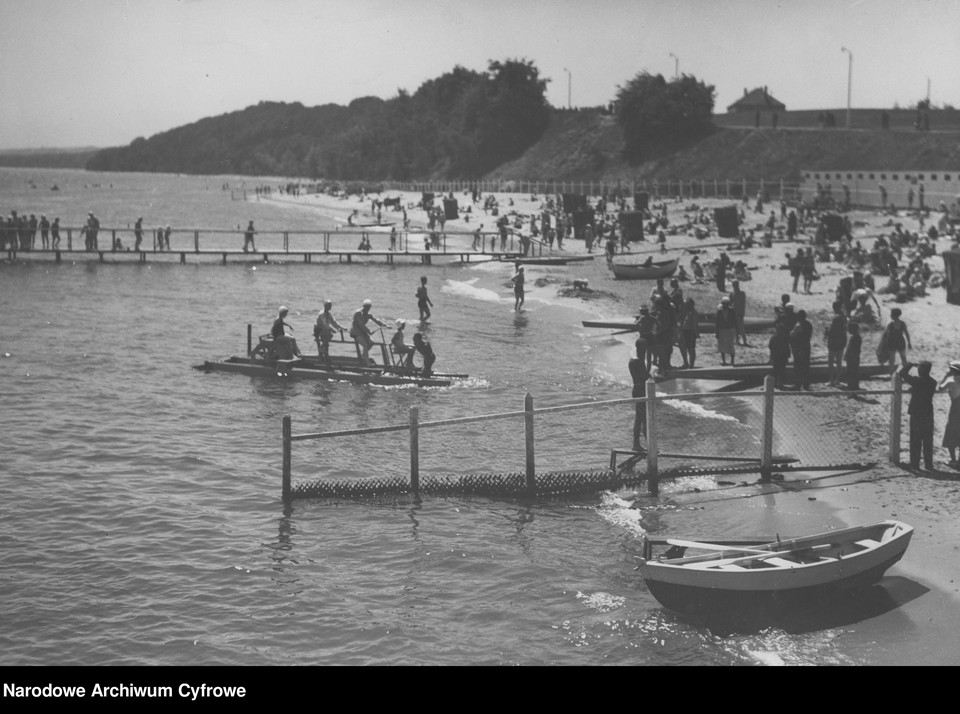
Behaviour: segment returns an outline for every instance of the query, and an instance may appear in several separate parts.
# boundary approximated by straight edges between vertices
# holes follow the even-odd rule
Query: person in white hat
[[[330,362],[329,353],[329,343],[336,329],[342,334],[345,328],[341,326],[332,314],[332,301],[328,299],[324,301],[324,309],[318,316],[314,328],[314,335],[318,348],[318,354],[321,359],[326,362]]]
[[[391,346],[398,359],[398,364],[408,367],[413,367],[413,356],[416,351],[414,347],[404,342],[404,328],[406,324],[406,320],[401,318],[396,320],[396,332],[391,340]]]
[[[365,365],[373,364],[373,360],[369,359],[369,351],[373,344],[371,337],[371,333],[365,324],[371,319],[381,327],[386,327],[386,324],[374,316],[370,311],[373,303],[370,299],[365,299],[361,308],[355,311],[352,321],[352,325],[350,329],[350,336],[354,338],[361,349],[361,362]]]
[[[939,385],[939,391],[948,391],[951,401],[951,405],[943,437],[942,446],[950,451],[950,466],[954,468],[960,467],[957,455],[960,448],[960,360],[950,362],[948,374],[944,378]]]
[[[271,330],[271,340],[262,342],[252,351],[252,356],[263,355],[267,358],[289,359],[293,357],[302,357],[295,339],[285,333],[285,328],[293,329],[284,319],[288,313],[288,307],[280,306],[278,312],[278,316],[274,321]]]

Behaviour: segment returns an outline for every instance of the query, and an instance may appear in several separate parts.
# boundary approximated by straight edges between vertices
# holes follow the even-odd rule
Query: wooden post
[[[659,494],[659,481],[657,457],[658,453],[657,438],[656,407],[656,383],[652,378],[647,380],[646,387],[647,439],[647,488],[649,493],[655,495]]]
[[[529,393],[525,394],[525,435],[526,457],[526,466],[525,471],[527,488],[528,492],[532,494],[536,492],[535,469],[533,396]]]
[[[773,375],[767,375],[764,379],[763,424],[761,447],[761,482],[765,483],[771,481],[772,471],[773,437],[774,398],[775,392]]]
[[[282,499],[289,502],[291,491],[291,437],[292,433],[291,420],[291,416],[283,416],[282,421],[283,457],[282,492]]]
[[[891,396],[890,411],[889,438],[889,453],[888,457],[891,464],[900,464],[902,408],[902,379],[898,371],[893,374],[891,378],[891,388],[894,392]]]
[[[247,355],[249,356],[252,352],[252,324],[248,323],[247,328]]]
[[[68,251],[72,252],[72,229],[68,227],[67,231]]]
[[[415,495],[419,493],[419,450],[418,427],[418,417],[419,409],[415,406],[411,406],[409,419],[410,427],[410,466],[411,488]]]

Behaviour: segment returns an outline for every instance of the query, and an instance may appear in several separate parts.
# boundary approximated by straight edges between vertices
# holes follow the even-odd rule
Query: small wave
[[[609,612],[618,609],[623,606],[626,600],[624,597],[614,595],[604,592],[599,592],[589,595],[585,595],[578,591],[576,596],[578,600],[582,600],[584,605],[603,613]]]
[[[735,654],[751,662],[767,666],[838,665],[849,665],[856,664],[854,660],[838,651],[837,640],[841,634],[841,630],[827,630],[797,635],[788,633],[778,628],[771,628],[743,639],[735,638],[731,641],[731,646],[736,648]]]
[[[612,524],[638,536],[644,536],[646,532],[641,524],[641,512],[631,507],[633,503],[612,492],[606,492],[601,495],[601,504],[597,509],[600,516]]]
[[[708,418],[717,420],[738,422],[740,420],[735,417],[705,408],[701,404],[687,400],[673,399],[667,399],[663,403],[670,406],[680,412],[698,418]]]
[[[497,292],[489,289],[476,287],[475,284],[478,280],[478,277],[467,281],[458,281],[450,280],[441,287],[441,293],[458,296],[485,302],[500,302],[501,298]]]

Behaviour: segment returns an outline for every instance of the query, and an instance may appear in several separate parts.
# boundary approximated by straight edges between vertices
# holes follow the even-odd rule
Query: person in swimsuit
[[[413,336],[414,346],[415,350],[421,354],[423,358],[422,376],[427,377],[432,376],[432,367],[435,362],[436,357],[431,345],[425,338],[423,334],[418,332]]]
[[[318,348],[318,354],[322,360],[329,363],[329,343],[335,329],[342,333],[344,329],[333,316],[331,311],[332,305],[332,301],[324,300],[324,310],[319,314],[314,327],[314,335]]]
[[[403,330],[407,321],[401,318],[396,320],[396,332],[391,340],[391,344],[394,351],[398,358],[398,364],[408,367],[412,367],[414,354],[417,352],[416,348],[405,343]]]
[[[912,348],[909,332],[906,324],[901,319],[902,312],[900,308],[892,308],[890,312],[891,319],[885,329],[881,339],[882,349],[891,357],[891,366],[894,366],[893,353],[899,354],[902,368],[907,365],[906,352],[907,348]]]
[[[524,291],[524,269],[522,265],[517,267],[517,270],[515,274],[511,279],[514,285],[515,305],[515,311],[520,311],[524,303],[525,296]]]
[[[386,327],[386,324],[371,314],[372,301],[369,299],[365,299],[361,308],[355,311],[349,335],[354,338],[362,350],[361,361],[364,365],[371,364],[372,360],[369,357],[369,350],[373,346],[373,342],[370,336],[370,330],[366,327],[366,323],[371,319],[381,327]]]
[[[428,295],[427,286],[427,277],[423,275],[420,279],[420,286],[415,293],[418,300],[418,306],[420,314],[420,322],[427,322],[431,316],[431,311],[430,309],[433,305]]]

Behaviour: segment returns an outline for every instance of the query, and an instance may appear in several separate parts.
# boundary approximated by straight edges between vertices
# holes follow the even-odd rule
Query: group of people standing
[[[36,239],[39,231],[41,238],[40,247],[44,250],[57,248],[60,243],[60,220],[57,216],[52,223],[43,215],[38,219],[34,213],[28,216],[20,215],[14,209],[5,220],[0,217],[0,250],[16,250],[27,251],[37,249]]]
[[[375,362],[369,355],[371,348],[375,345],[368,322],[372,322],[384,329],[388,324],[372,313],[372,300],[366,298],[362,304],[353,314],[349,328],[343,326],[332,313],[333,302],[326,298],[314,324],[313,333],[320,361],[328,365],[332,364],[329,351],[329,343],[339,331],[342,340],[345,330],[360,348],[360,361],[363,366],[374,366]],[[390,348],[397,359],[397,366],[412,368],[414,356],[420,353],[423,363],[420,374],[425,377],[431,376],[436,357],[431,344],[422,331],[414,334],[412,345],[406,344],[404,330],[408,321],[401,318],[395,321],[396,331],[390,342]],[[262,343],[253,352],[253,356],[289,358],[303,358],[302,353],[296,340],[290,333],[294,328],[285,321],[289,311],[286,306],[281,306],[271,328],[272,343]],[[423,276],[417,292],[418,303],[421,313],[421,325],[429,320],[432,303],[427,293],[427,278]]]

